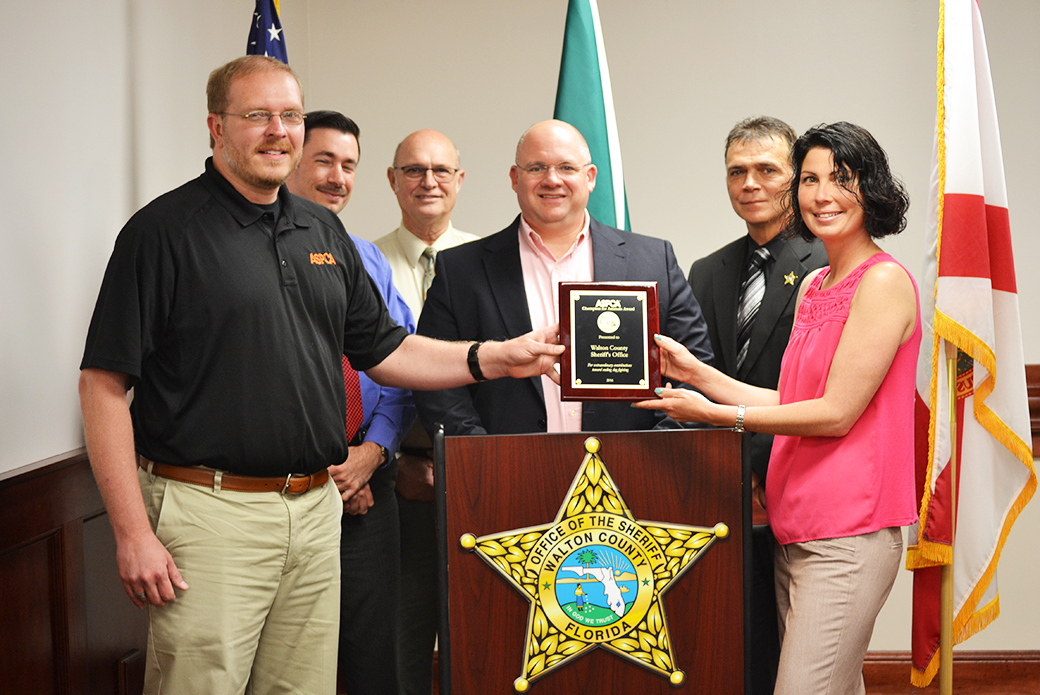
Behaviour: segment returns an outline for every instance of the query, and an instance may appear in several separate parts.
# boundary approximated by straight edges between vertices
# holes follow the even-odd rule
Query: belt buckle
[[[283,494],[297,495],[305,493],[311,488],[311,484],[313,480],[313,475],[296,475],[291,473],[286,476],[285,483],[281,492]],[[291,482],[294,477],[298,477],[307,480],[307,486],[297,492],[292,491],[289,489]]]

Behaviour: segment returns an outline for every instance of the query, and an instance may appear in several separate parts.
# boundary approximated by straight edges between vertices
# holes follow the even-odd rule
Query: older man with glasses
[[[395,284],[417,318],[420,314],[434,271],[434,262],[439,252],[479,238],[453,227],[451,217],[465,176],[456,147],[448,137],[434,130],[424,129],[408,135],[396,148],[387,176],[401,211],[401,223],[397,229],[376,241],[390,263]],[[397,612],[399,692],[405,695],[423,695],[431,692],[433,655],[437,623],[437,583],[433,496],[433,465],[430,440],[417,422],[400,446],[396,487],[401,534],[401,589]]]
[[[522,334],[533,326],[558,321],[557,286],[561,281],[657,281],[661,332],[685,344],[701,361],[712,362],[712,352],[702,314],[667,241],[623,231],[599,223],[585,210],[589,196],[596,184],[596,167],[583,136],[569,124],[554,120],[535,124],[520,138],[510,176],[521,213],[506,230],[438,255],[435,276],[417,329],[420,334],[454,340],[482,340]],[[470,387],[415,394],[420,418],[427,429],[442,421],[448,435],[628,430],[678,426],[661,413],[637,410],[622,402],[561,402],[559,385],[549,379],[531,378],[503,386],[484,381]]]

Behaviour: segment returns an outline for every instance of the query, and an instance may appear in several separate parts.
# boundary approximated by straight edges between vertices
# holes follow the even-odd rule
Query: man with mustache
[[[342,355],[383,385],[415,389],[451,387],[504,376],[522,378],[551,371],[560,351],[553,326],[505,343],[445,343],[411,335],[391,319],[343,226],[332,212],[291,195],[282,184],[299,163],[303,141],[303,97],[299,80],[287,65],[263,56],[245,56],[214,70],[207,83],[208,126],[213,152],[201,176],[149,203],[132,217],[117,237],[88,332],[79,385],[87,451],[114,532],[120,577],[128,597],[149,614],[145,693],[335,693],[339,617],[341,493],[329,480],[328,469],[348,459]],[[356,480],[341,494],[349,499],[361,485]]]
[[[363,406],[360,427],[351,441],[347,461],[328,469],[339,490],[358,490],[345,500],[342,520],[339,673],[340,684],[352,695],[382,695],[397,691],[397,635],[392,606],[397,605],[400,570],[398,506],[394,488],[397,471],[396,451],[401,438],[414,420],[414,407],[410,391],[378,385],[364,373],[357,374],[360,393],[348,389],[348,398],[360,396]],[[360,127],[351,119],[336,111],[307,112],[301,162],[285,183],[291,192],[339,214],[350,200],[360,156]],[[413,314],[394,286],[390,266],[380,250],[372,242],[350,235],[393,320],[414,334]]]
[[[807,273],[828,263],[821,243],[808,243],[798,238],[786,239],[778,237],[786,212],[783,197],[791,177],[790,153],[797,136],[788,124],[772,117],[753,117],[739,123],[730,131],[725,144],[726,182],[733,209],[746,225],[746,234],[693,264],[689,274],[689,282],[702,308],[715,358],[715,367],[730,376],[759,387],[777,388],[781,359],[791,334],[798,286]],[[750,668],[750,692],[759,695],[772,694],[777,672],[780,646],[773,579],[773,537],[768,525],[760,522],[752,530],[752,582],[751,603],[746,618],[751,648],[745,659]],[[773,435],[751,433],[744,435],[745,466],[751,465],[756,488],[763,491]],[[741,331],[741,306],[750,278],[751,259],[757,252],[762,258],[759,291],[754,311],[747,310]],[[760,517],[762,508],[755,503]]]

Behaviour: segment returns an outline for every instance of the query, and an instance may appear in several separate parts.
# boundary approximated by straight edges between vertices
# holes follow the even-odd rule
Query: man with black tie
[[[797,136],[788,124],[769,116],[744,119],[729,132],[725,148],[727,188],[733,209],[746,224],[746,234],[693,264],[688,280],[704,313],[715,358],[714,366],[727,375],[753,385],[769,388],[777,387],[782,356],[791,333],[799,284],[807,273],[828,263],[822,244],[779,237],[786,211],[782,200],[791,176],[790,152]],[[755,525],[752,540],[752,605],[745,624],[750,626],[751,693],[772,694],[779,660],[779,642],[773,576],[773,537],[767,524]],[[745,435],[745,462],[750,461],[756,496],[763,490],[773,435],[754,433]]]

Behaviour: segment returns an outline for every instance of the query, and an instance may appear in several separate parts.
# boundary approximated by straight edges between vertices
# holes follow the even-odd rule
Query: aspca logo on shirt
[[[323,253],[312,253],[309,254],[310,258],[310,263],[314,265],[336,265],[336,261],[332,254],[327,252]]]

